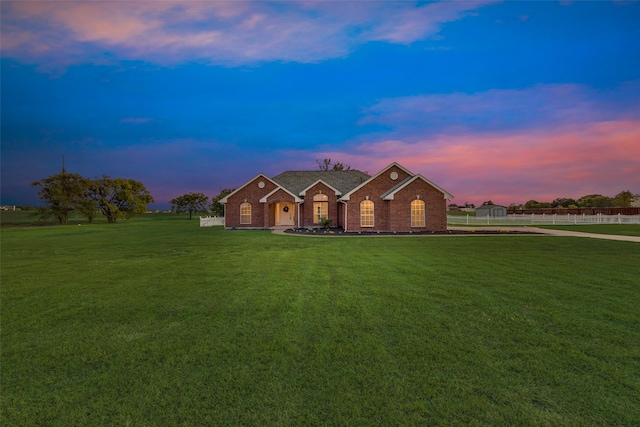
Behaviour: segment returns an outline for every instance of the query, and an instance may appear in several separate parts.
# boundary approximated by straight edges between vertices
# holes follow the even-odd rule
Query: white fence
[[[202,227],[219,226],[224,225],[224,217],[200,217],[200,227]]]
[[[514,226],[527,225],[558,225],[601,224],[640,224],[640,215],[605,215],[601,214],[593,215],[583,215],[569,214],[565,215],[551,214],[512,214],[505,217],[480,217],[457,215],[447,215],[447,223],[451,225],[510,225]]]

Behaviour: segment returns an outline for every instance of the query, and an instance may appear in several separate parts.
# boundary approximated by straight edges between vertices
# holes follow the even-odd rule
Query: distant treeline
[[[580,208],[631,208],[635,197],[629,190],[625,190],[612,197],[605,196],[600,194],[594,194],[586,195],[576,200],[571,198],[557,198],[551,202],[541,202],[534,200],[529,200],[523,205],[510,205],[507,209],[529,209],[552,208],[567,208],[571,209]]]
[[[575,215],[595,215],[599,214],[606,215],[640,215],[640,207],[614,208],[551,208],[515,209],[510,207],[506,210],[508,214],[525,214],[568,215],[566,214]]]

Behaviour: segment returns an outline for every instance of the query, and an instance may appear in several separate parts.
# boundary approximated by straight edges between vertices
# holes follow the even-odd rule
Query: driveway
[[[564,230],[548,229],[533,227],[480,227],[476,228],[470,227],[448,227],[448,229],[463,230],[476,230],[480,231],[483,229],[519,231],[525,230],[546,235],[572,237],[578,237],[600,239],[622,241],[640,242],[640,236],[611,235],[591,233]],[[505,235],[509,235],[507,232]]]

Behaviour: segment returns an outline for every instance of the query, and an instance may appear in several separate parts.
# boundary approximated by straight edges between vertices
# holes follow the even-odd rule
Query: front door
[[[276,222],[275,222],[277,226],[294,226],[294,210],[295,205],[291,203],[282,202],[284,203],[277,203],[276,206]]]

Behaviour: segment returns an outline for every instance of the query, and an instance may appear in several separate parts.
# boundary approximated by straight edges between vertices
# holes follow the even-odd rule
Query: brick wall
[[[378,176],[366,185],[350,195],[350,199],[347,203],[347,212],[348,218],[347,231],[372,231],[387,231],[391,229],[389,221],[390,215],[390,207],[389,202],[382,200],[381,196],[386,192],[410,176],[400,168],[394,165]],[[360,203],[368,199],[374,202],[374,227],[361,227],[360,222]],[[398,176],[395,180],[391,178],[391,174],[395,172]]]
[[[446,201],[443,194],[421,179],[416,179],[406,187],[399,191],[394,196],[394,200],[389,201],[390,207],[390,229],[394,231],[442,231],[446,230]],[[411,202],[418,199],[425,201],[425,227],[411,227]]]
[[[277,187],[271,181],[261,176],[258,176],[228,198],[225,208],[225,227],[229,228],[233,227],[240,228],[266,228],[265,218],[268,218],[264,204],[259,202],[260,199],[275,189]],[[240,224],[240,205],[246,201],[251,204],[251,224]],[[265,183],[263,188],[258,187],[260,182]]]
[[[393,200],[382,200],[382,195],[410,176],[400,168],[393,166],[362,188],[352,194],[347,204],[348,216],[348,222],[347,227],[348,231],[446,231],[446,201],[442,193],[421,179],[417,179],[395,194]],[[425,227],[411,227],[411,202],[419,198],[425,202]],[[360,203],[368,197],[374,204],[374,227],[360,227]],[[398,174],[397,179],[393,180],[390,175],[394,172]]]
[[[314,208],[313,210],[314,196],[320,194],[324,194],[328,196],[328,205],[327,216],[332,220],[331,225],[334,226],[339,225],[338,220],[338,206],[337,197],[334,191],[326,185],[322,183],[317,183],[306,191],[303,206],[304,208],[301,212],[301,227],[317,227],[321,225],[314,222]]]

